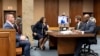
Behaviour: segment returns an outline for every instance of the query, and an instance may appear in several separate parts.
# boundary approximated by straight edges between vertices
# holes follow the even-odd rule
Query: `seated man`
[[[83,22],[81,20],[81,16],[76,16],[75,19],[75,21],[77,24],[75,28],[75,30],[80,30],[82,26]]]
[[[84,15],[84,21],[82,27],[80,28],[80,30],[76,30],[77,33],[81,33],[84,34],[84,33],[94,33],[94,30],[96,26],[95,23],[89,20],[90,17],[89,14],[86,14]],[[81,56],[79,55],[81,48],[84,43],[86,43],[87,41],[89,41],[90,38],[81,38],[79,39],[76,48],[74,56]],[[82,30],[80,31],[80,30]]]
[[[30,43],[26,37],[26,36],[21,35],[16,32],[16,47],[17,47],[21,46],[23,50],[23,55],[28,56],[30,56]],[[5,19],[6,17],[6,21],[4,25],[3,26],[4,29],[14,29],[14,24],[13,26],[15,19],[14,21],[14,17],[13,14],[9,13],[7,14],[6,15]]]

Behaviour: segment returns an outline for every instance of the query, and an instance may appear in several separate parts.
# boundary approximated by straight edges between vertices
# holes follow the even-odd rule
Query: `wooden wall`
[[[58,2],[60,1],[56,0],[45,0],[45,16],[47,20],[47,22],[49,25],[50,26],[57,26],[58,25],[57,21],[59,8],[58,10]]]
[[[71,20],[71,25],[69,26],[75,26],[75,16],[78,15],[82,15],[83,11],[83,1],[81,0],[70,0],[70,6],[69,11],[70,9],[69,13]]]
[[[59,12],[59,0],[45,0],[45,16],[47,20],[47,23],[51,26],[58,26],[57,20]],[[69,11],[69,16],[71,17],[72,23],[71,21],[71,26],[75,26],[75,20],[74,19],[76,15],[82,15],[83,13],[83,0],[70,0],[70,3],[69,8],[70,6]],[[66,6],[66,5],[65,4],[65,6]]]
[[[45,17],[47,18],[47,23],[51,26],[57,26],[57,19],[59,11],[59,1],[55,0],[45,0],[45,11],[44,9],[45,13]],[[71,25],[69,26],[75,26],[75,19],[74,19],[76,15],[81,15],[82,17],[83,13],[83,0],[69,0],[69,15],[71,19]],[[94,5],[93,3],[94,7],[93,9],[94,13],[94,17],[95,16],[97,21],[97,25],[100,25],[100,18],[99,20],[100,16],[99,17],[100,13],[100,0],[94,0]],[[66,5],[65,4],[65,6],[66,6]]]
[[[57,25],[57,20],[59,13],[59,0],[45,0],[44,4],[45,2],[44,11],[45,16],[47,19],[47,23],[51,26],[57,26],[58,24]],[[76,15],[82,15],[83,14],[82,9],[83,11],[83,0],[69,0],[70,4],[69,2],[69,16],[71,17],[72,23],[71,21],[71,26],[75,26],[75,22],[74,19]],[[94,11],[94,16],[95,16],[97,21],[97,25],[100,25],[100,18],[99,20],[100,16],[99,17],[100,13],[100,0],[94,0],[94,9],[93,7]],[[17,17],[18,15],[22,16],[22,0],[17,0]],[[0,0],[0,29],[2,26],[2,0]],[[65,6],[66,6],[66,5],[65,4]]]
[[[17,0],[17,16],[22,16],[22,0]]]
[[[2,28],[2,0],[0,0],[0,28]]]
[[[100,0],[94,0],[94,15],[97,21],[96,23],[99,27],[100,25]]]

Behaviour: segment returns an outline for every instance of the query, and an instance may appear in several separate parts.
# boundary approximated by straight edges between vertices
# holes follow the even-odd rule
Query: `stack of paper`
[[[65,34],[72,34],[73,32],[69,30],[65,31],[60,31],[60,33]]]

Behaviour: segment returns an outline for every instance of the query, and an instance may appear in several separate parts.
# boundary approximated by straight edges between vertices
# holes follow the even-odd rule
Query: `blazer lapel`
[[[7,23],[13,30],[15,28],[12,26],[8,23]]]

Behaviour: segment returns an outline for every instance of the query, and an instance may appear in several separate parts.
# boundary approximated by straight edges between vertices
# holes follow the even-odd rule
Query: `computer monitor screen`
[[[68,23],[67,18],[66,16],[58,16],[58,24],[67,24]]]

